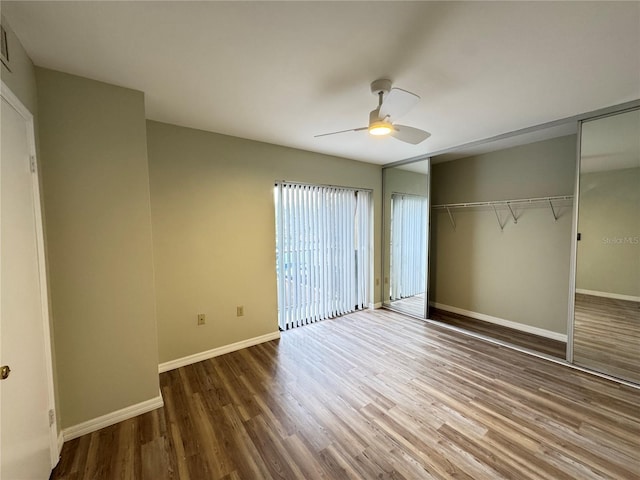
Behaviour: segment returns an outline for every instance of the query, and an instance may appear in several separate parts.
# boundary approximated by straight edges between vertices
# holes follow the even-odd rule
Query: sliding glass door
[[[279,327],[283,330],[344,314],[367,306],[369,302],[370,252],[370,212],[371,192],[338,187],[320,186],[286,183],[277,183],[276,188],[276,255],[279,315]]]
[[[391,232],[390,281],[391,287],[390,298],[391,302],[424,294],[426,287],[426,269],[415,267],[426,265],[427,225],[427,198],[421,196],[393,193],[391,199]]]

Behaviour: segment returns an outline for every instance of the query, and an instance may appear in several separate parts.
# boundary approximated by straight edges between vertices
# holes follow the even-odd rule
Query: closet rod
[[[546,203],[563,200],[572,200],[574,196],[552,196],[548,197],[541,197],[517,199],[479,202],[456,203],[433,205],[432,209],[442,209],[461,208],[485,206],[492,206],[494,205],[499,206],[519,204],[527,204],[543,202]]]
[[[472,207],[489,206],[493,208],[500,230],[503,231],[507,221],[502,221],[498,212],[496,206],[506,206],[508,209],[515,225],[518,219],[511,205],[521,205],[538,203],[542,203],[546,204],[550,207],[554,220],[557,221],[559,217],[553,203],[555,201],[561,201],[572,200],[574,196],[551,196],[549,197],[541,197],[495,201],[479,202],[459,203],[435,205],[432,206],[433,209],[444,209],[448,212],[449,219],[455,232],[456,224],[451,209]]]

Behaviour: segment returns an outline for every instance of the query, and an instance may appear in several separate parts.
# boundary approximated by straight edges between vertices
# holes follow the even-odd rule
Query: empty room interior
[[[0,480],[161,479],[635,479],[640,473],[640,2],[540,2],[2,1],[0,217]]]

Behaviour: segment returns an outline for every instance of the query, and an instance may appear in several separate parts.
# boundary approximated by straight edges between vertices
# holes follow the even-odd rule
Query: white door
[[[45,479],[49,477],[57,449],[53,441],[55,424],[50,428],[49,412],[52,407],[51,357],[46,300],[46,283],[44,279],[44,251],[42,245],[42,226],[35,168],[30,165],[33,153],[33,121],[30,114],[2,83],[1,117],[0,193],[0,365],[10,367],[8,378],[0,380],[0,480]]]

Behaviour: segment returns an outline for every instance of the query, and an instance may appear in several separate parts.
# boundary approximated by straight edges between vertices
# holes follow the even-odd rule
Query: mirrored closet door
[[[384,265],[383,301],[386,307],[417,317],[427,318],[428,262],[430,171],[430,159],[424,159],[420,161],[383,168],[384,224]]]
[[[573,362],[578,365],[640,384],[640,110],[637,109],[582,122],[579,185],[573,339]]]

